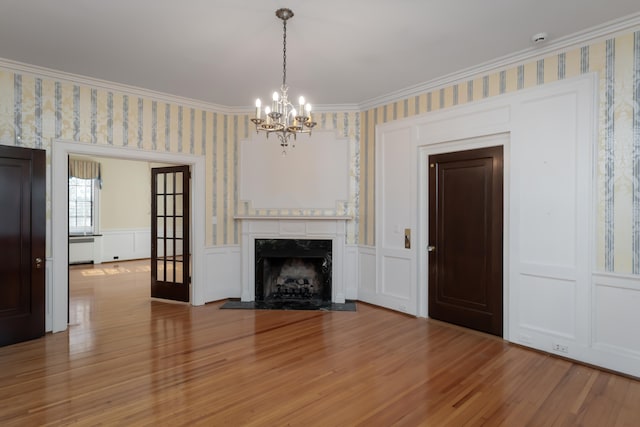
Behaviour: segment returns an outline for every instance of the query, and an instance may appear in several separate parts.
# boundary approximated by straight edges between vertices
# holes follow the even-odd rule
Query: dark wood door
[[[0,345],[7,345],[32,339],[43,336],[45,331],[45,151],[14,147],[0,146]]]
[[[190,290],[189,223],[189,188],[190,177],[189,166],[175,166],[177,167],[152,168],[152,187],[151,250],[152,254],[151,265],[151,297],[182,301],[189,301]]]
[[[503,330],[503,147],[486,148],[429,156],[429,317],[502,336]]]

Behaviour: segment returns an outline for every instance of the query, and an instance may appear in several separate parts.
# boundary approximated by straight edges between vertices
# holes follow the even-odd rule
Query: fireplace
[[[277,217],[239,216],[235,218],[242,221],[242,302],[253,302],[265,299],[265,291],[264,261],[259,265],[258,258],[270,258],[268,266],[271,270],[277,268],[286,251],[295,250],[301,252],[296,256],[290,254],[285,257],[295,259],[289,264],[308,263],[315,263],[313,269],[323,276],[321,282],[324,286],[323,291],[318,291],[315,284],[313,290],[304,281],[304,277],[290,277],[288,284],[292,284],[292,280],[301,280],[302,292],[316,293],[331,303],[344,304],[346,300],[344,272],[346,221],[349,217]],[[265,251],[267,256],[256,254],[256,249]],[[282,294],[284,294],[283,282],[287,279],[280,280]],[[317,262],[322,258],[325,269]],[[299,243],[282,243],[291,240]],[[293,294],[292,289],[288,289],[289,295]],[[276,247],[281,244],[285,245],[280,248]],[[308,245],[300,242],[308,241]],[[274,242],[278,245],[270,247]],[[276,291],[278,281],[276,275]],[[258,281],[262,285],[255,285]]]
[[[273,304],[299,303],[320,305],[331,301],[332,293],[332,240],[308,239],[255,239],[255,301]]]

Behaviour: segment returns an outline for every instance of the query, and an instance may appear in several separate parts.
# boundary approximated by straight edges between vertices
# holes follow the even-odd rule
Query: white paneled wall
[[[594,172],[596,81],[594,74],[578,77],[478,102],[379,125],[376,130],[376,247],[359,247],[358,298],[364,301],[420,316],[427,316],[428,267],[427,262],[428,189],[427,158],[432,154],[499,145],[504,146],[504,327],[506,340],[640,377],[640,339],[634,328],[640,323],[640,282],[639,278],[598,274],[593,271],[595,232]],[[404,228],[411,228],[412,248],[404,249]]]
[[[359,272],[357,267],[358,265],[358,245],[345,245],[344,258],[344,264],[343,262],[344,272],[343,274],[345,286],[345,298],[348,300],[356,300],[358,297],[358,284],[359,280],[358,278]]]
[[[378,295],[376,283],[376,248],[369,246],[359,246],[358,263],[358,299],[375,304],[383,305],[378,302]]]
[[[370,301],[396,310],[417,315],[415,276],[416,267],[415,262],[416,251],[405,248],[405,229],[415,230],[416,198],[416,151],[412,139],[412,127],[402,126],[377,131],[376,136],[376,211],[377,215],[376,230],[379,243],[377,247],[375,298]]]
[[[205,251],[204,259],[206,284],[205,287],[205,301],[208,302],[229,298],[239,298],[242,292],[241,269],[241,250],[240,246],[219,246],[215,247],[208,247]]]
[[[150,229],[146,228],[140,229],[131,229],[103,230],[101,241],[102,262],[120,261],[125,260],[149,258],[151,255],[151,234]]]
[[[511,146],[512,182],[511,214],[512,224],[510,231],[511,248],[510,301],[509,307],[511,324],[510,340],[543,350],[581,359],[589,345],[590,277],[592,266],[591,248],[595,237],[590,226],[596,208],[592,196],[594,183],[592,179],[594,142],[593,109],[595,104],[593,91],[569,83],[540,88],[514,105],[512,142]]]
[[[590,355],[590,363],[603,365],[618,370],[630,373],[636,376],[640,376],[640,335],[637,331],[637,325],[640,325],[640,279],[636,276],[609,274],[593,274],[593,324],[592,345],[599,353]]]

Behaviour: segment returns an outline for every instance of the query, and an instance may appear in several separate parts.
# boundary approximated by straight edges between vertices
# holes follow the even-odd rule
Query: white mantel
[[[352,218],[348,216],[334,216],[312,217],[308,216],[292,217],[236,216],[235,220],[240,220],[242,224],[242,301],[255,301],[255,239],[319,239],[332,241],[332,302],[339,303],[345,303],[345,290],[344,269],[346,222]]]

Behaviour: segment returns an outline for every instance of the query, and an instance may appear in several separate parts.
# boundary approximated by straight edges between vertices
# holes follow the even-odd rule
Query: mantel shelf
[[[301,215],[297,216],[287,215],[289,216],[282,215],[276,216],[254,215],[237,215],[239,216],[234,216],[234,220],[352,220],[353,216],[334,215],[334,216],[329,215],[321,216],[305,216]]]

